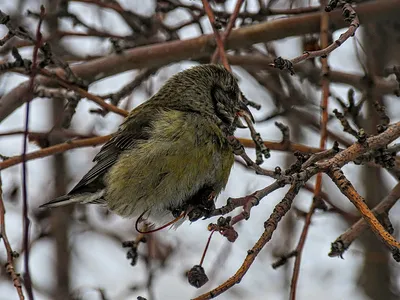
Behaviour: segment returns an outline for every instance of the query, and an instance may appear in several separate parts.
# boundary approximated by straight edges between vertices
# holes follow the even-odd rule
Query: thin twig
[[[14,257],[18,257],[18,253],[13,251],[10,244],[6,233],[5,214],[6,213],[3,198],[1,175],[0,177],[0,240],[2,237],[5,248],[7,256],[7,262],[5,267],[7,272],[10,276],[13,282],[13,284],[17,291],[20,300],[25,299],[23,294],[22,287],[19,275],[15,270],[14,265]]]
[[[344,33],[340,35],[340,37],[328,46],[320,50],[312,51],[306,51],[301,55],[290,60],[287,60],[280,57],[276,58],[273,63],[270,64],[270,66],[281,69],[285,69],[289,71],[293,76],[294,72],[293,65],[297,64],[308,59],[316,57],[326,57],[330,53],[342,45],[346,40],[355,35],[355,33],[360,24],[358,17],[355,11],[350,4],[345,3],[343,7],[343,13],[344,20],[350,22],[348,30]]]
[[[322,160],[330,158],[337,154],[340,150],[338,146],[338,143],[335,143],[332,149],[330,149],[319,152],[312,154],[308,160],[304,163],[303,162],[302,169],[303,169],[307,168],[311,166],[315,163]]]
[[[233,136],[229,136],[230,137],[227,137],[228,141],[232,147],[234,154],[239,156],[242,157],[248,166],[255,170],[256,174],[258,174],[268,176],[276,179],[276,178],[280,177],[275,172],[263,169],[258,165],[249,157],[245,151],[243,146],[237,138]]]
[[[222,36],[222,42],[224,45],[235,24],[235,22],[237,18],[240,11],[240,9],[243,3],[243,0],[237,0],[234,10],[231,16],[230,16],[228,24]],[[211,63],[216,63],[218,59],[219,55],[219,48],[217,48],[214,52],[212,56]]]
[[[231,212],[235,209],[239,207],[243,207],[243,211],[238,215],[232,218],[230,225],[234,225],[240,221],[249,218],[251,209],[255,206],[265,197],[276,190],[285,186],[289,182],[284,182],[284,180],[276,180],[275,182],[262,189],[258,190],[251,194],[251,195],[239,198],[230,198],[227,200],[227,204],[219,208],[215,209],[211,212],[207,218],[213,217],[221,215],[225,215]]]
[[[302,255],[310,226],[312,217],[316,209],[320,205],[322,186],[322,173],[318,173],[316,179],[313,201],[309,210],[306,216],[302,232],[297,246],[294,252],[296,253],[290,289],[290,299],[295,300],[296,298],[297,284],[299,276]],[[327,135],[328,112],[328,101],[330,93],[328,76],[329,68],[327,58],[321,58],[322,70],[322,96],[320,108],[321,110],[321,115],[320,148],[325,150],[328,133]],[[320,35],[322,48],[327,48],[329,41],[328,33],[329,29],[329,17],[326,12],[322,12],[321,17],[321,26]],[[320,1],[321,7],[327,5],[325,0]]]
[[[291,60],[292,63],[295,64],[300,63],[300,62],[313,57],[326,57],[330,53],[339,47],[351,37],[355,35],[356,31],[360,24],[358,17],[355,11],[350,4],[345,3],[343,7],[343,11],[342,14],[345,20],[350,22],[348,30],[342,34],[340,36],[338,39],[328,46],[323,48],[322,50],[307,52],[300,56]]]
[[[223,41],[218,31],[215,26],[215,17],[212,9],[210,5],[208,0],[202,0],[203,5],[206,13],[208,17],[214,33],[215,39],[221,60],[224,66],[227,70],[231,72],[232,71],[226,56]]]
[[[209,236],[204,250],[203,251],[203,252],[199,265],[202,266],[205,258],[205,256],[208,250],[212,237],[215,232],[215,230],[212,230]]]
[[[41,74],[54,79],[56,80],[58,84],[59,84],[65,88],[72,90],[76,92],[83,97],[84,97],[94,102],[102,107],[107,111],[111,111],[124,117],[128,116],[128,112],[104,101],[105,100],[100,97],[95,95],[88,92],[82,88],[73,84],[71,84],[64,79],[60,77],[56,74],[52,74],[50,71],[43,69],[39,71]]]
[[[30,153],[26,154],[25,158],[25,162],[31,160],[41,158],[60,153],[62,153],[68,150],[72,149],[85,147],[96,146],[102,144],[106,142],[110,139],[112,135],[107,135],[105,136],[95,137],[91,138],[83,139],[72,140],[67,142],[49,147]],[[22,155],[20,156],[15,156],[8,159],[0,163],[0,171],[10,167],[18,164],[23,161]]]
[[[30,300],[34,299],[32,287],[32,283],[30,274],[29,261],[30,254],[29,247],[29,232],[30,220],[28,216],[28,207],[27,184],[27,172],[26,157],[29,129],[30,100],[34,93],[34,81],[38,71],[38,52],[43,42],[41,31],[41,26],[46,13],[43,4],[40,8],[40,18],[37,26],[35,46],[34,44],[31,71],[28,92],[30,95],[26,105],[25,127],[23,143],[22,158],[22,187],[23,209],[23,248],[25,252],[24,259],[24,267],[25,271],[24,276],[24,284],[27,291],[28,297]]]

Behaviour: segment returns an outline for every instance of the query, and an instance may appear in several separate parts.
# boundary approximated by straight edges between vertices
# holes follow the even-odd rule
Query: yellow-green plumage
[[[111,210],[124,217],[138,216],[144,213],[154,222],[164,222],[183,212],[192,220],[205,216],[213,207],[214,198],[226,185],[234,159],[227,137],[231,135],[239,124],[238,119],[239,112],[250,114],[243,100],[243,96],[233,75],[220,65],[202,65],[184,71],[171,77],[159,91],[145,103],[132,110],[114,135],[101,149],[94,159],[96,164],[69,193],[43,205],[48,208],[76,202],[105,204]]]
[[[137,145],[135,149],[124,153],[119,160],[111,169],[106,178],[108,205],[110,209],[123,216],[128,216],[148,210],[153,218],[158,219],[164,215],[167,208],[173,208],[181,204],[188,198],[204,186],[211,186],[217,194],[226,186],[234,158],[230,147],[219,128],[205,119],[193,113],[185,113],[174,110],[167,110],[159,113],[159,119],[152,124],[152,138]],[[158,202],[157,206],[153,207],[154,202]]]

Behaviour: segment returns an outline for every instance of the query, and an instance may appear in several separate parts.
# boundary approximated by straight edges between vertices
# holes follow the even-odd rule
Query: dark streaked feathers
[[[126,150],[133,149],[139,140],[147,140],[149,136],[148,130],[152,121],[156,116],[152,110],[151,114],[146,114],[146,109],[141,110],[141,118],[135,118],[134,110],[130,116],[134,119],[127,125],[126,121],[122,124],[119,129],[115,134],[108,142],[104,144],[99,153],[95,156],[93,160],[96,164],[78,183],[67,195],[71,195],[83,192],[90,188],[90,184],[96,182],[95,189],[104,186],[103,177],[107,172],[115,163],[120,155]]]

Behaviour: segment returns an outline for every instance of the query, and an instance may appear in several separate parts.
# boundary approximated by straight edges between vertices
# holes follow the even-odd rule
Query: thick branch
[[[150,67],[158,67],[179,61],[190,59],[198,59],[202,57],[211,55],[215,48],[214,35],[210,34],[191,39],[174,41],[147,46],[139,47],[126,51],[121,55],[113,55],[72,66],[71,69],[76,76],[90,83],[131,69]],[[265,42],[295,36],[318,32],[321,13],[311,13],[304,15],[270,21],[233,30],[226,41],[226,49],[235,49],[248,47],[256,43]],[[378,2],[369,2],[356,7],[361,20],[374,21],[387,17],[388,13],[400,9],[400,0],[383,0]],[[23,83],[1,98],[0,107],[0,121],[4,119],[17,108],[27,101],[26,97],[22,97],[21,89],[27,89],[27,84]],[[338,29],[346,26],[339,11],[330,13],[331,25]],[[55,84],[53,80],[39,76],[36,82],[45,85]],[[56,69],[57,74],[63,76],[64,70]]]
[[[353,204],[358,210],[362,216],[365,221],[376,235],[391,251],[394,259],[398,262],[400,262],[400,244],[391,234],[387,232],[383,226],[377,219],[368,207],[365,202],[364,198],[358,193],[350,182],[339,168],[340,167],[334,166],[328,174],[339,189]]]
[[[354,240],[359,237],[362,233],[366,231],[368,227],[368,225],[363,218],[361,218],[345,232],[336,239],[332,244],[331,252],[329,254],[330,257],[342,256]],[[377,217],[385,213],[388,213],[390,209],[394,206],[400,197],[400,183],[398,183],[389,194],[389,195],[382,200],[372,211]]]

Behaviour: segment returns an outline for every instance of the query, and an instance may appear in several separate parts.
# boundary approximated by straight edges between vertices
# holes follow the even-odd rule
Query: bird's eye
[[[229,89],[225,91],[228,96],[231,100],[235,100],[237,97],[237,93],[235,89]]]

